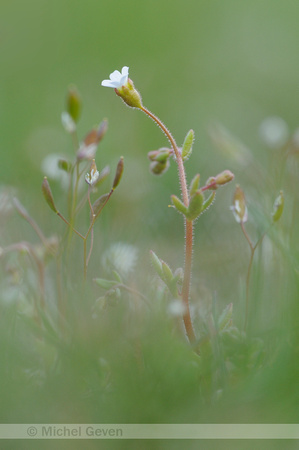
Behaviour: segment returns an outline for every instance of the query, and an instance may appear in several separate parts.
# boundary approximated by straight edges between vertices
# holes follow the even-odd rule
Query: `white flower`
[[[91,174],[87,173],[85,176],[85,180],[90,186],[95,184],[99,177],[99,173],[98,170],[94,169],[92,169],[90,173]]]
[[[64,127],[67,132],[72,133],[76,130],[76,125],[73,119],[68,112],[63,112],[61,115],[61,119],[63,127]]]
[[[245,223],[248,219],[248,211],[246,205],[244,209],[243,210],[241,206],[239,200],[235,200],[235,201],[234,205],[229,208],[232,210],[232,211],[236,221],[239,223]]]
[[[129,67],[125,66],[122,69],[121,73],[117,70],[110,74],[110,80],[103,80],[101,84],[102,86],[114,88],[118,89],[127,84],[128,80]]]
[[[126,278],[129,274],[129,273],[133,271],[136,265],[138,254],[138,250],[134,245],[128,244],[121,242],[116,242],[109,247],[104,253],[102,257],[101,262],[103,266],[107,271],[111,271],[116,270],[120,274]]]

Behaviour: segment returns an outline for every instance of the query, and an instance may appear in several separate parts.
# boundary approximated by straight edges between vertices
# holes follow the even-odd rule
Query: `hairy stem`
[[[184,276],[182,292],[182,299],[185,307],[185,311],[183,315],[183,319],[187,335],[190,343],[194,343],[196,338],[191,319],[189,304],[189,296],[191,280],[192,264],[193,231],[193,221],[188,221],[185,217],[185,253]],[[170,132],[161,120],[148,110],[143,105],[140,109],[157,124],[166,136],[170,143],[176,158],[176,160],[178,167],[179,178],[183,201],[186,207],[189,204],[188,191],[184,166],[182,157],[175,140]]]

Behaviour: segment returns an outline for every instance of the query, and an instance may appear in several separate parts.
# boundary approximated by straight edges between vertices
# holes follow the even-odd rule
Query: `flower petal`
[[[102,86],[114,88],[117,87],[118,83],[114,82],[116,81],[107,80],[103,80],[101,83]]]
[[[116,70],[110,74],[110,78],[112,81],[116,81],[120,80],[120,79],[122,75],[118,70]]]

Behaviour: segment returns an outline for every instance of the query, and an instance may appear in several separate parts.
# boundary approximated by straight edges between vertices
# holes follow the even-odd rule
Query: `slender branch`
[[[81,238],[84,239],[84,236],[73,227],[64,217],[58,210],[56,213],[72,230],[73,231]]]

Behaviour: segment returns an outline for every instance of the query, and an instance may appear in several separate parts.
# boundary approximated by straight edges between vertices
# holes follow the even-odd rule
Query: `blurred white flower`
[[[138,251],[136,247],[132,245],[120,242],[116,242],[109,247],[103,254],[101,262],[106,270],[114,270],[125,277],[134,270],[137,261],[137,257]]]
[[[76,129],[76,125],[73,119],[68,112],[62,112],[61,117],[62,124],[65,129],[68,133],[73,133]]]
[[[59,168],[58,161],[65,158],[61,155],[52,153],[52,154],[47,155],[42,162],[41,167],[42,172],[50,179],[58,181],[60,181],[63,188],[65,188],[68,186],[68,182],[69,178],[67,173]]]
[[[128,78],[129,67],[125,66],[122,69],[121,73],[117,70],[116,70],[110,74],[110,80],[103,80],[101,84],[102,86],[114,88],[115,89],[120,88],[126,84],[127,84]]]
[[[267,146],[274,149],[278,149],[282,147],[286,142],[289,136],[289,131],[288,127],[286,123],[282,118],[278,117],[269,117],[264,119],[260,126],[260,135],[263,140]]]
[[[186,312],[186,308],[182,301],[178,299],[177,299],[173,301],[168,305],[168,313],[173,316],[176,317],[180,317]]]

